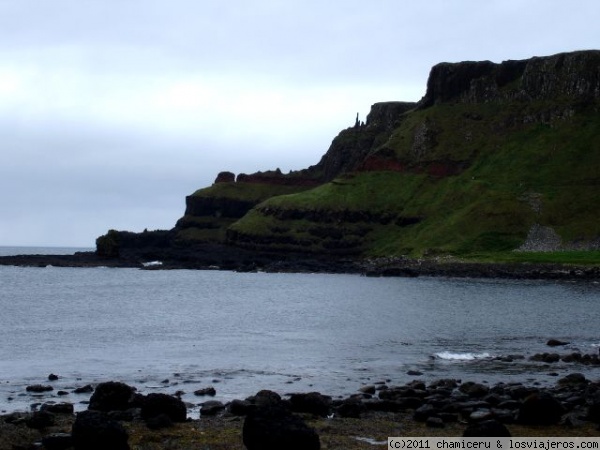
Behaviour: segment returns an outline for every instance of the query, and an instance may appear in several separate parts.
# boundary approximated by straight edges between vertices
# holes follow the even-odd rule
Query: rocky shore
[[[86,449],[185,449],[200,448],[223,449],[358,449],[387,448],[387,436],[600,436],[600,380],[591,381],[581,373],[575,372],[559,379],[554,386],[546,387],[520,383],[499,383],[494,385],[451,379],[441,379],[427,383],[417,379],[403,385],[392,385],[388,379],[362,386],[354,395],[336,398],[317,392],[282,394],[263,389],[248,398],[223,402],[216,400],[219,391],[210,387],[193,392],[198,400],[195,404],[183,402],[180,392],[171,395],[163,393],[140,394],[134,386],[114,381],[78,387],[78,392],[90,396],[82,402],[85,410],[77,412],[73,403],[50,400],[33,405],[31,411],[10,413],[0,417],[0,450],[40,448],[49,450]],[[50,374],[48,384],[27,386],[27,392],[44,392],[52,389],[52,382],[59,377]],[[199,412],[190,417],[189,411],[199,406]]]
[[[0,265],[35,267],[94,267],[139,268],[149,270],[187,269],[210,270],[228,270],[242,272],[260,271],[278,273],[341,273],[358,274],[375,277],[384,276],[407,277],[429,276],[487,278],[566,280],[579,280],[600,281],[600,266],[540,263],[498,263],[466,262],[448,258],[413,259],[407,258],[385,258],[373,259],[341,258],[295,253],[284,254],[270,253],[257,253],[216,244],[208,244],[187,249],[131,251],[117,257],[100,256],[95,252],[79,252],[72,255],[30,255],[0,256]]]

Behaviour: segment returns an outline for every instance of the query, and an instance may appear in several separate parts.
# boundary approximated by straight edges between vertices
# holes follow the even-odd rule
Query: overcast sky
[[[171,228],[185,210],[185,196],[211,184],[220,170],[249,173],[278,168],[285,172],[316,164],[340,129],[353,125],[357,111],[363,120],[373,102],[395,100],[417,101],[423,96],[430,67],[443,61],[523,59],[574,50],[600,48],[600,2],[594,0],[375,0],[369,1],[267,0],[0,0],[0,245],[94,246],[95,238],[111,228],[134,231]]]

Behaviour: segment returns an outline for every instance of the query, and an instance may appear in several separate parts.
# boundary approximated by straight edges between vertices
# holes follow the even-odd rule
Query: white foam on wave
[[[160,261],[151,261],[149,262],[145,262],[141,264],[145,267],[154,267],[161,266],[163,263]]]
[[[446,351],[435,353],[435,357],[446,360],[456,360],[469,361],[479,359],[483,359],[491,357],[490,353],[485,352],[481,353],[475,353],[469,352],[461,353]]]

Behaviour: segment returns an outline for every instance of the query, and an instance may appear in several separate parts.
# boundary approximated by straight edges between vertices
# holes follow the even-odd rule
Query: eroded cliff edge
[[[600,107],[600,51],[589,50],[501,63],[483,62],[440,63],[432,68],[424,97],[418,102],[384,102],[374,104],[364,124],[360,121],[340,132],[317,165],[285,174],[277,170],[247,174],[220,173],[212,186],[199,190],[186,198],[186,211],[172,230],[146,233],[111,232],[98,239],[98,255],[137,258],[175,259],[235,266],[240,258],[250,268],[268,261],[304,258],[370,260],[385,258],[460,258],[480,254],[490,256],[518,252],[579,250],[592,253],[600,251]]]

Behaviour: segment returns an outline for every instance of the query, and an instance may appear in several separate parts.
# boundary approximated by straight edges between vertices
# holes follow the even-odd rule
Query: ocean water
[[[226,401],[251,395],[262,389],[272,389],[281,393],[319,391],[333,396],[354,394],[362,385],[387,380],[388,384],[403,384],[417,377],[427,381],[446,377],[490,383],[505,381],[552,384],[562,375],[577,371],[592,379],[600,378],[600,368],[561,363],[549,366],[527,360],[530,355],[544,351],[597,353],[600,343],[600,284],[532,281],[431,278],[370,278],[353,275],[239,273],[222,271],[156,270],[97,268],[35,268],[0,266],[0,411],[25,410],[42,401],[70,401],[84,409],[86,397],[71,393],[73,388],[116,379],[136,386],[141,393],[183,391],[182,399],[195,404],[205,400],[192,394],[195,389],[212,386],[218,391],[215,399]],[[24,391],[29,384],[52,384],[56,390],[39,397]],[[565,348],[551,349],[544,344],[550,337],[570,342]],[[526,357],[508,364],[493,358],[516,354]],[[59,376],[59,381],[47,382],[50,372]],[[408,375],[407,371],[418,371],[422,375]],[[59,397],[59,389],[70,393]]]

